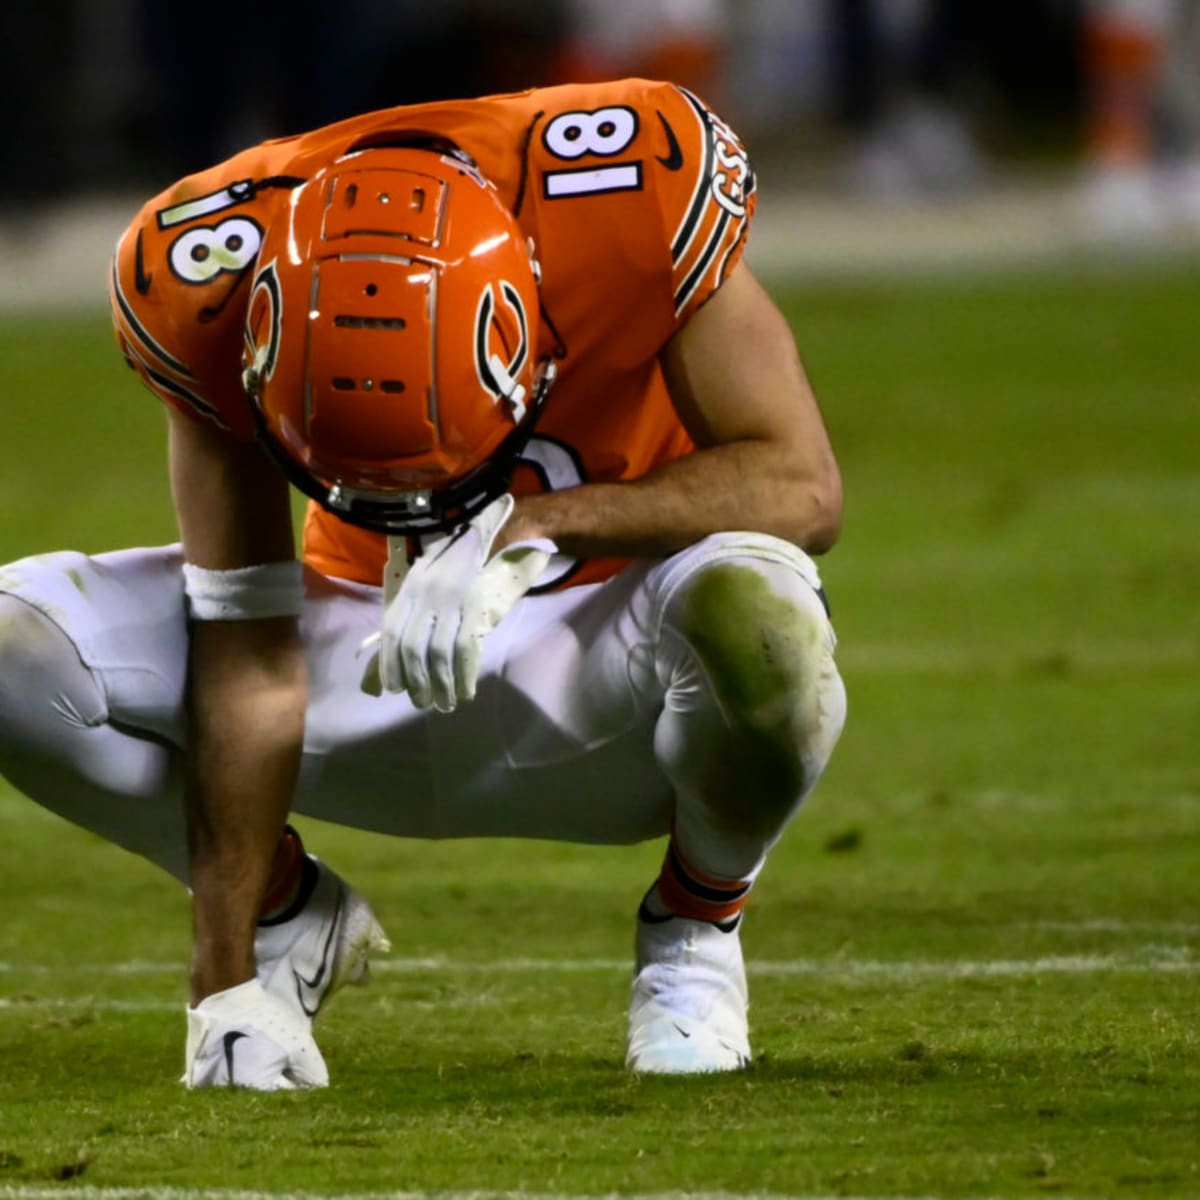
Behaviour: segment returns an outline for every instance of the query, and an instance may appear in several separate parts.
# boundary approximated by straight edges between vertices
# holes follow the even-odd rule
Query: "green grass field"
[[[1200,271],[1184,262],[1172,267],[812,288],[785,297],[844,466],[848,508],[843,542],[825,563],[850,699],[850,723],[828,775],[763,873],[745,926],[756,1062],[744,1075],[686,1080],[628,1078],[620,1069],[634,909],[659,860],[661,845],[613,850],[490,842],[410,844],[304,823],[308,842],[370,894],[396,945],[369,988],[340,996],[317,1028],[334,1084],[319,1095],[187,1094],[181,1086],[187,899],[156,871],[0,789],[0,1200],[99,1187],[158,1197],[207,1188],[324,1194],[387,1190],[534,1194],[773,1193],[801,1196],[1174,1197],[1200,1194]],[[170,539],[160,412],[119,363],[102,320],[33,320],[0,328],[0,560],[68,545],[87,550]]]

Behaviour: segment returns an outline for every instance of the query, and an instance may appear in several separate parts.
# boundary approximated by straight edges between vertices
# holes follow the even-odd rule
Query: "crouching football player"
[[[190,1086],[308,1087],[328,1080],[310,1021],[331,992],[360,975],[385,938],[367,901],[303,848],[285,823],[290,810],[399,837],[524,837],[613,844],[668,837],[663,867],[639,906],[626,1061],[631,1071],[691,1073],[738,1069],[751,1058],[739,926],[744,903],[770,849],[824,769],[842,727],[846,704],[814,556],[835,542],[842,504],[838,469],[787,324],[742,260],[754,204],[754,176],[739,138],[695,96],[668,84],[632,80],[376,112],[294,138],[257,145],[147,202],[119,242],[110,282],[116,338],[128,363],[169,408],[170,474],[182,544],[87,557],[66,552],[15,562],[0,575],[0,770],[36,801],[165,867],[193,890],[194,934],[185,1077]],[[301,560],[294,550],[288,484],[310,497]]]

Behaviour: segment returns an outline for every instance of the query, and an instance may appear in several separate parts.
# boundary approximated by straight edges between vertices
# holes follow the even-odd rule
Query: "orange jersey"
[[[659,363],[660,351],[682,324],[720,285],[742,254],[754,203],[754,175],[737,136],[697,98],[672,84],[635,79],[377,111],[292,138],[266,142],[175,184],[145,205],[119,241],[110,282],[116,336],[123,353],[152,391],[179,411],[216,422],[237,439],[254,437],[249,401],[241,388],[241,351],[249,284],[263,231],[287,202],[292,189],[338,157],[366,146],[433,138],[448,140],[473,158],[532,240],[542,268],[541,299],[544,312],[538,355],[557,358],[559,375],[513,480],[514,492],[632,479],[695,448],[671,405]],[[304,559],[322,573],[379,584],[386,555],[384,536],[353,527],[313,504],[304,525]],[[563,572],[561,582],[591,582],[610,576],[622,562],[596,559]]]

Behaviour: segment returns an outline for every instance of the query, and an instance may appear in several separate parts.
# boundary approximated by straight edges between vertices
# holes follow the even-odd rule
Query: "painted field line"
[[[1156,922],[1130,921],[1118,918],[1094,918],[1073,921],[1065,920],[1041,920],[1026,923],[1023,927],[1040,931],[1074,933],[1110,933],[1121,934],[1132,933],[1168,936],[1200,936],[1200,923],[1182,922]]]
[[[82,1009],[106,1012],[127,1013],[182,1012],[185,1006],[183,998],[171,1002],[159,1000],[147,1001],[133,1001],[89,996],[67,997],[50,997],[31,996],[11,998],[0,996],[0,1013],[10,1010],[20,1013],[52,1011],[72,1011]]]
[[[63,996],[43,996],[31,994],[0,998],[0,1013],[12,1011],[18,1014],[55,1012],[86,1013],[95,1012],[135,1014],[168,1012],[182,1014],[186,1003],[181,982],[179,998],[172,1000],[130,1000],[89,995]],[[465,994],[457,996],[440,996],[435,1000],[405,998],[403,1002],[405,1009],[443,1012],[450,1010],[472,1010],[501,1007],[503,1001],[495,995]]]
[[[981,977],[1018,977],[1048,974],[1129,973],[1200,973],[1200,959],[1192,959],[1186,951],[1135,958],[1112,956],[1047,956],[1029,960],[956,961],[952,960],[907,960],[806,959],[777,961],[747,961],[747,975],[765,977],[793,977],[909,979],[961,979]],[[461,962],[441,958],[372,960],[372,971],[378,974],[413,974],[462,971],[476,973],[566,973],[631,971],[631,959],[591,959],[569,960],[522,958],[499,960],[493,963]]]
[[[387,1191],[331,1193],[217,1189],[190,1189],[174,1187],[49,1187],[10,1185],[0,1187],[0,1200],[62,1200],[65,1196],[77,1200],[868,1200],[864,1197],[841,1193],[837,1195],[750,1191],[746,1192],[699,1192],[671,1191],[640,1193],[596,1193],[590,1194],[520,1191],[458,1190],[428,1191]],[[889,1200],[938,1200],[930,1196],[893,1196]],[[1056,1194],[1056,1200],[1072,1199]]]
[[[886,960],[842,958],[747,961],[747,974],[763,977],[805,976],[831,979],[942,980],[1075,974],[1200,974],[1200,960],[1186,947],[1145,947],[1140,955],[1052,955],[1023,960]],[[562,974],[630,972],[632,959],[507,958],[489,962],[461,961],[443,957],[373,958],[371,968],[374,975],[469,974]],[[184,976],[184,963],[136,961],[121,963],[80,963],[58,966],[0,961],[0,974],[132,976],[170,974]]]
[[[1102,956],[1054,956],[1024,961],[942,962],[933,961],[809,960],[747,963],[749,977],[805,977],[827,983],[918,982],[936,981],[951,982],[974,979],[1015,979],[1055,975],[1121,974],[1132,975],[1200,975],[1200,961],[1183,953],[1139,960]],[[372,962],[374,975],[485,974],[631,972],[630,960],[599,960],[508,959],[490,963],[457,963],[441,959],[407,959]],[[179,1012],[183,999],[138,1001],[85,995],[71,996],[0,996],[0,1012],[63,1011],[90,1011],[124,1013]],[[174,974],[183,979],[183,969],[177,964],[140,963],[136,964],[101,964],[69,970],[108,975]],[[499,1001],[473,992],[469,998],[439,997],[435,1002],[412,998],[403,1001],[408,1007],[432,1009],[494,1007]],[[54,968],[22,967],[0,962],[0,972],[19,969],[47,976],[62,973]]]

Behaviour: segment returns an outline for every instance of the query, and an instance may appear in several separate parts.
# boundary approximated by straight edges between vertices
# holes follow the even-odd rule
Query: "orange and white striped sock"
[[[673,835],[668,845],[659,877],[644,898],[639,915],[640,919],[650,922],[664,921],[676,917],[709,922],[728,932],[737,927],[753,881],[746,879],[720,879],[699,870],[684,859]]]

